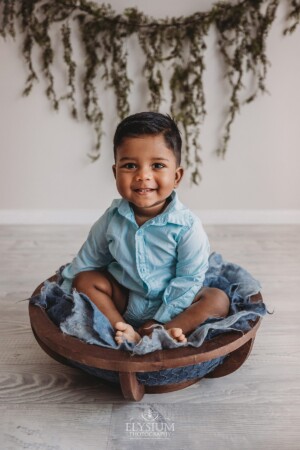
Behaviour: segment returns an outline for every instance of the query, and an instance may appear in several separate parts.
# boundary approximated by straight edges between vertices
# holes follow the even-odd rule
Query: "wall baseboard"
[[[92,224],[103,214],[104,210],[9,210],[0,209],[0,225],[6,225],[10,224],[15,225],[34,225],[43,224],[47,225],[51,224],[56,225],[62,224],[67,225]],[[296,224],[300,224],[300,210],[193,210],[201,219],[204,224]]]

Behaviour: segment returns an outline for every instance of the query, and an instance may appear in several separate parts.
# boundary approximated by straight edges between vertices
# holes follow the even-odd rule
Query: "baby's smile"
[[[132,189],[139,194],[144,195],[150,193],[151,193],[157,189],[151,188],[135,188],[137,189]]]

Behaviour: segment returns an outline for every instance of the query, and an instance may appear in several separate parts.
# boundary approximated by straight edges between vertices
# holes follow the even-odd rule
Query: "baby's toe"
[[[127,324],[123,322],[117,322],[115,325],[115,329],[122,331],[126,330],[127,326]]]
[[[173,329],[169,329],[168,331],[171,337],[178,342],[183,343],[188,341],[183,333],[181,328],[171,328]]]
[[[173,330],[172,328],[172,336],[176,338],[179,338],[182,334],[182,329],[178,328],[174,328]]]

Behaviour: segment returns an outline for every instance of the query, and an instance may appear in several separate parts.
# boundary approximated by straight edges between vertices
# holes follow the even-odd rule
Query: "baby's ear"
[[[113,172],[115,179],[116,177],[116,167],[115,163],[112,167]]]
[[[179,184],[184,174],[184,170],[183,167],[180,166],[176,168],[175,176],[175,180],[174,187],[176,188]]]

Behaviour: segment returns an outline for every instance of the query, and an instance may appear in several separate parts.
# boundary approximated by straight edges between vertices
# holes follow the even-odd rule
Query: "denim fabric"
[[[129,297],[127,310],[123,318],[134,327],[138,327],[149,319],[155,319],[161,323],[166,323],[189,306],[202,286],[208,266],[208,259],[210,250],[208,239],[204,231],[199,218],[188,209],[182,205],[175,191],[171,195],[170,202],[165,210],[160,214],[138,227],[130,204],[124,199],[114,200],[111,206],[99,220],[92,227],[87,239],[76,256],[70,264],[65,267],[62,273],[63,278],[62,289],[67,293],[71,293],[72,280],[77,273],[88,270],[107,269],[121,285],[129,289]]]
[[[32,298],[31,302],[46,309],[49,316],[61,329],[64,333],[75,336],[86,342],[106,347],[131,351],[134,354],[146,354],[160,349],[187,346],[199,347],[205,339],[210,339],[216,335],[231,330],[236,330],[242,333],[250,328],[249,321],[266,314],[267,310],[263,302],[251,304],[248,297],[260,291],[260,284],[243,267],[224,261],[220,254],[212,253],[209,259],[209,266],[203,285],[221,288],[230,296],[230,315],[224,319],[209,319],[201,325],[189,336],[186,344],[174,341],[160,325],[155,326],[151,338],[146,336],[137,344],[133,344],[126,341],[119,345],[114,340],[114,330],[108,320],[85,295],[74,292],[68,295],[63,291],[59,285],[63,280],[61,276],[58,283],[45,282],[41,294]],[[58,271],[61,275],[63,267]]]
[[[148,386],[154,386],[172,384],[199,378],[203,377],[214,370],[218,365],[222,364],[226,356],[221,357],[193,365],[189,366],[166,369],[158,371],[141,372],[136,373],[137,380],[141,383]],[[72,361],[68,361],[72,366],[79,368],[92,375],[113,383],[119,383],[119,373],[111,370],[96,368]]]

